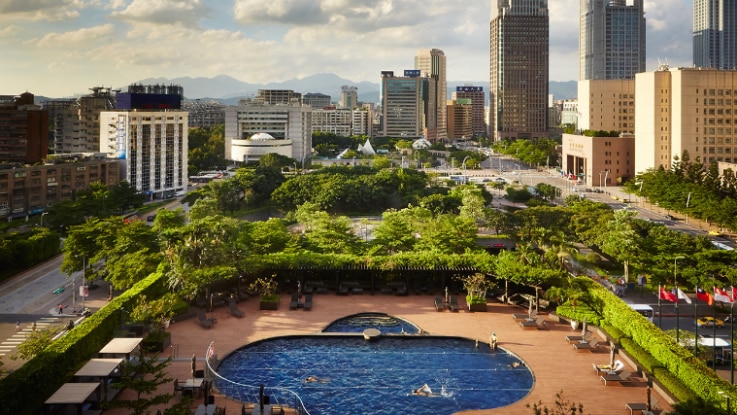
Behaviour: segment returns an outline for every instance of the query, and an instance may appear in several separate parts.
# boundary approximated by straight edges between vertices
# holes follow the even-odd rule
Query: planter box
[[[259,309],[262,310],[277,310],[278,308],[278,302],[268,302],[262,301],[261,300]]]
[[[468,304],[469,311],[474,312],[486,312],[487,310],[487,304],[484,304],[479,303],[475,304]]]
[[[142,347],[145,351],[150,352],[162,353],[170,348],[171,342],[171,334],[167,332],[160,340],[154,340],[149,337],[145,338],[142,342]]]

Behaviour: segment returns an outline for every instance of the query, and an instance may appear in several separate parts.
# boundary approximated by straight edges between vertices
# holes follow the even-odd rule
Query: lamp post
[[[608,168],[605,172],[604,183],[604,189],[606,189],[607,184],[608,180],[608,176],[609,170]]]
[[[679,298],[678,294],[677,273],[677,260],[685,258],[682,256],[677,256],[674,260],[674,283],[676,290],[676,300],[675,304],[676,316],[676,340],[678,344],[679,342],[680,329],[679,324],[679,304],[678,306]]]
[[[603,171],[600,171],[599,174],[600,184],[599,182],[600,186],[599,184],[600,190],[602,187],[602,175]]]
[[[49,213],[47,212],[43,212],[41,213],[40,222],[40,227],[43,227],[43,217]]]
[[[731,399],[730,395],[721,390],[717,393],[721,396],[726,399],[727,407],[727,414],[730,415],[731,415]]]
[[[83,256],[83,282],[82,286],[83,292],[82,290],[83,308],[83,312],[85,309],[87,292],[86,275],[86,256],[87,255]]]

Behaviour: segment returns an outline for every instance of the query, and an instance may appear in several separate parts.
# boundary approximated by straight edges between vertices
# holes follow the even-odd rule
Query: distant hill
[[[184,89],[185,96],[189,99],[214,99],[229,105],[236,105],[240,98],[256,96],[258,89],[289,89],[303,93],[321,93],[330,95],[334,102],[339,102],[341,93],[341,87],[345,85],[358,87],[359,101],[370,102],[379,102],[380,96],[380,84],[366,81],[356,82],[343,78],[331,73],[321,73],[302,78],[264,84],[254,84],[241,81],[226,75],[221,75],[211,78],[196,77],[198,78],[184,77],[170,79],[164,78],[149,78],[138,81],[139,84],[174,84],[181,85]],[[549,92],[557,99],[566,99],[575,98],[577,94],[577,81],[569,81],[565,82],[551,81],[549,85]],[[471,85],[482,86],[488,94],[488,81],[449,81],[447,86],[449,99],[456,86]]]

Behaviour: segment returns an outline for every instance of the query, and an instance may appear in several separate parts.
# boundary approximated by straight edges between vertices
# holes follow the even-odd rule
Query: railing
[[[268,397],[269,403],[271,405],[283,406],[293,408],[300,415],[311,415],[304,405],[298,394],[291,390],[279,387],[274,388],[268,387],[244,384],[227,379],[216,372],[211,365],[211,360],[216,362],[217,358],[214,352],[214,342],[212,342],[208,348],[205,355],[205,360],[208,372],[211,377],[216,378],[222,382],[217,387],[219,392],[238,402],[244,403],[254,403],[259,404],[261,400],[261,396]]]

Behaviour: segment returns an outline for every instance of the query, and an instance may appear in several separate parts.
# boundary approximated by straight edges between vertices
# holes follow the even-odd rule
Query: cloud
[[[36,45],[40,47],[52,47],[50,48],[60,47],[66,49],[79,44],[89,42],[97,42],[102,37],[112,34],[114,31],[114,26],[111,24],[104,25],[80,29],[62,33],[51,33],[47,34],[37,41]]]
[[[0,3],[0,20],[14,20],[18,19],[35,21],[42,20],[54,21],[75,18],[79,16],[79,10],[85,6],[84,2],[80,0],[2,0]]]
[[[134,0],[124,10],[112,13],[111,17],[131,22],[145,22],[170,25],[179,24],[192,27],[197,26],[197,22],[211,12],[210,8],[204,5],[201,0]]]

